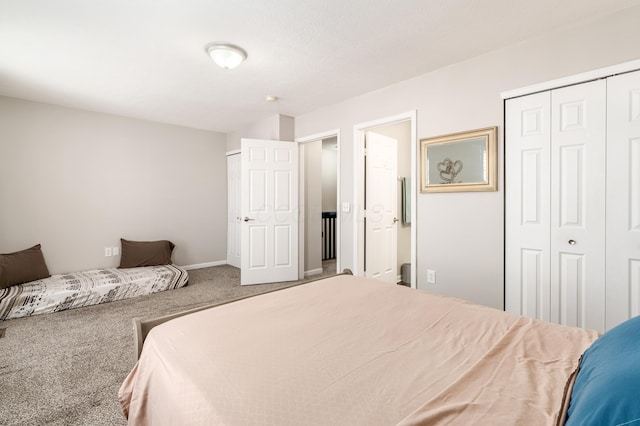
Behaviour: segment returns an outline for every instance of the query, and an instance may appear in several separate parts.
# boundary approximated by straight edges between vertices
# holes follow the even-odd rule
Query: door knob
[[[254,219],[248,217],[244,217],[243,221],[244,220],[246,222],[250,221],[254,221]]]
[[[395,217],[394,216],[393,221],[394,224],[398,222],[399,220],[399,219]]]
[[[576,241],[572,239],[568,241],[568,244],[571,245],[575,245],[576,243]]]

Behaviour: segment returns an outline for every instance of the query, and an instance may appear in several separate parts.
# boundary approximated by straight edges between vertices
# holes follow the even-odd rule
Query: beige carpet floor
[[[135,363],[132,318],[152,318],[200,306],[286,287],[293,283],[283,283],[239,286],[239,269],[225,265],[190,271],[189,285],[183,288],[111,303],[55,313],[5,321],[0,321],[0,327],[5,329],[5,336],[0,339],[0,425],[126,425],[119,406],[117,392],[122,382]],[[327,269],[322,275],[333,274],[335,270]]]

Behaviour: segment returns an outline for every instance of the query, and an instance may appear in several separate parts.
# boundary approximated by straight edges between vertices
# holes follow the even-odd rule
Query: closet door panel
[[[585,264],[584,255],[560,253],[559,271],[560,277],[560,323],[571,326],[580,326],[586,322],[586,317],[587,313],[585,296],[586,294],[586,283],[584,270]]]
[[[608,79],[607,110],[607,241],[607,307],[606,324],[607,330],[632,317],[640,314],[640,70],[636,72],[615,76]]]
[[[549,262],[549,236],[550,216],[549,212],[550,120],[550,92],[546,92],[508,100],[506,104],[506,139],[508,143],[505,149],[506,162],[505,197],[506,214],[505,307],[507,311],[534,318],[550,320]]]
[[[605,331],[605,220],[605,165],[604,160],[606,152],[606,81],[600,80],[551,91],[551,199],[550,203],[551,219],[551,261],[550,287],[551,321],[559,323]]]
[[[558,226],[562,228],[569,228],[573,227],[584,228],[585,206],[585,177],[584,173],[585,165],[585,149],[584,145],[569,145],[559,147],[558,181],[559,185],[559,219]]]

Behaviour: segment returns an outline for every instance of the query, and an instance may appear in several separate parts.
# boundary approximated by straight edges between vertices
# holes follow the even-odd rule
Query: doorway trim
[[[354,125],[353,143],[354,149],[353,176],[354,188],[353,198],[354,202],[353,251],[354,274],[364,276],[364,174],[364,156],[365,134],[367,130],[371,130],[377,127],[409,121],[411,129],[411,180],[412,184],[411,195],[411,288],[417,288],[417,189],[417,110],[411,110],[406,112]]]
[[[336,188],[336,211],[337,215],[336,226],[336,272],[341,272],[341,227],[340,223],[341,189],[340,169],[341,159],[340,129],[335,129],[294,139],[300,145],[335,137],[337,140],[337,148],[336,153],[337,157]],[[299,215],[299,278],[304,280],[305,240],[305,220],[303,215]],[[305,195],[304,184],[305,165],[304,158],[304,148],[302,145],[299,154],[299,206],[305,206],[306,199]]]

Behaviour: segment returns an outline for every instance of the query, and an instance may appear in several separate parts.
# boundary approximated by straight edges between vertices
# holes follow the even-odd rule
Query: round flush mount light
[[[247,54],[245,50],[237,46],[226,43],[217,42],[207,45],[206,50],[213,61],[222,68],[227,69],[233,69],[240,65],[243,61],[247,59]]]
[[[278,97],[271,95],[266,95],[265,98],[266,101],[269,102],[276,102],[278,99]]]

